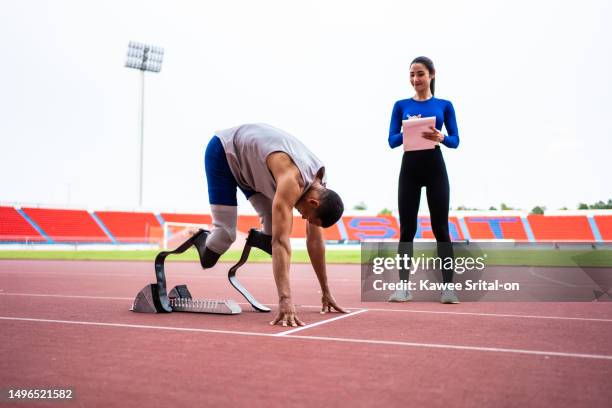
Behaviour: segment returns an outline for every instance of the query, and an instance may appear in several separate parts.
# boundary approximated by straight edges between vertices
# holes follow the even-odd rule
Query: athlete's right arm
[[[394,105],[390,124],[388,142],[390,147],[393,148],[400,146],[403,142],[402,127],[402,110],[398,101]]]
[[[290,241],[289,237],[291,232],[293,217],[292,210],[293,206],[291,202],[291,182],[286,176],[277,181],[277,188],[272,207],[272,241],[273,269],[278,291],[279,299],[287,298],[291,298],[289,282],[289,271],[291,252]]]
[[[280,323],[284,326],[290,325],[295,326],[304,324],[297,316],[292,300],[289,275],[291,252],[290,239],[293,217],[293,208],[302,191],[291,171],[276,177],[277,186],[272,205],[272,265],[279,298],[279,309],[278,314],[271,324]]]

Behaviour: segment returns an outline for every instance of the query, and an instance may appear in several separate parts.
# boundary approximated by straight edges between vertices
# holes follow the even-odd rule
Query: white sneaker
[[[457,296],[453,290],[443,290],[441,294],[441,298],[440,302],[444,304],[460,304],[459,300]]]
[[[389,297],[388,302],[407,302],[412,300],[412,295],[410,291],[408,290],[404,290],[398,289]]]

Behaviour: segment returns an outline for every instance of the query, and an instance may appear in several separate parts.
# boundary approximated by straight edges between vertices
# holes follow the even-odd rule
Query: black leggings
[[[398,193],[400,226],[400,243],[412,243],[417,230],[417,219],[422,187],[426,188],[427,199],[433,233],[438,243],[438,256],[444,259],[454,257],[448,226],[449,200],[449,182],[445,164],[440,147],[434,149],[404,152],[400,173]],[[452,282],[453,274],[453,269],[443,269],[443,279],[445,283]],[[402,251],[412,257],[412,244],[402,244]],[[409,280],[408,270],[399,270],[401,280]]]

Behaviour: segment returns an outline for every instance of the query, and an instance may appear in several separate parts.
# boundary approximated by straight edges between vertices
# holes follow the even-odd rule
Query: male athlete
[[[325,260],[325,246],[322,230],[335,224],[342,215],[344,207],[339,195],[326,187],[326,177],[324,164],[295,137],[281,130],[265,124],[247,124],[240,126],[218,131],[208,144],[205,153],[205,168],[214,229],[207,238],[201,253],[202,266],[208,268],[214,266],[221,255],[227,251],[236,238],[237,218],[237,187],[242,191],[260,216],[264,234],[271,237],[273,271],[279,298],[279,312],[270,325],[280,324],[293,326],[304,325],[297,315],[292,301],[289,277],[291,251],[290,242],[294,207],[308,222],[306,232],[307,250],[322,290],[322,313],[336,311],[346,313],[335,301],[328,286]]]

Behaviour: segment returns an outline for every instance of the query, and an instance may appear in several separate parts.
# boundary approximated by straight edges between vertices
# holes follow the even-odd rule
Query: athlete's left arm
[[[330,312],[334,309],[345,314],[345,310],[338,306],[329,288],[328,284],[325,257],[325,243],[323,235],[322,227],[313,224],[307,223],[306,232],[307,237],[306,241],[307,245],[307,249],[311,263],[319,281],[322,293],[322,308],[321,313]]]
[[[459,134],[456,119],[454,108],[451,102],[448,100],[444,109],[444,125],[448,134],[444,138],[442,142],[446,147],[451,148],[457,148],[459,144]]]

